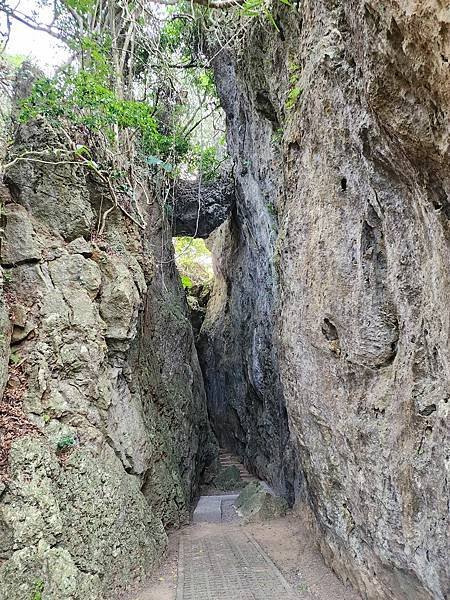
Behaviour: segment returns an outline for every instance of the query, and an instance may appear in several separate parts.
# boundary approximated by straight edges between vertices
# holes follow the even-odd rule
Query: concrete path
[[[298,597],[278,569],[253,538],[243,528],[233,527],[221,527],[215,531],[190,528],[183,533],[180,538],[178,568],[177,600],[294,600]],[[201,496],[193,514],[193,524],[239,524],[240,519],[233,505],[239,494]],[[239,465],[238,461],[231,455],[222,452],[220,457],[222,466]],[[252,479],[251,475],[241,466],[241,476]]]
[[[234,521],[238,519],[237,515],[233,509],[234,501],[238,498],[238,494],[227,494],[229,495],[209,496],[201,496],[194,511],[192,520],[194,524],[199,523],[217,523]]]
[[[299,513],[263,523],[243,525],[233,506],[238,494],[231,492],[220,494],[217,490],[211,490],[214,495],[201,496],[193,515],[192,524],[169,537],[169,551],[166,561],[148,582],[121,600],[362,600],[355,592],[340,582],[325,564],[317,549],[306,522],[306,517]],[[221,466],[239,465],[238,459],[225,452],[221,452]],[[241,466],[241,474],[247,481],[254,478]]]
[[[295,600],[296,596],[282,574],[253,538],[237,525],[210,530],[190,528],[183,532],[180,538],[178,571],[177,600]],[[193,523],[228,524],[238,524],[239,518],[234,508],[234,503],[239,495],[201,496],[193,515]]]
[[[298,597],[273,563],[256,542],[244,530],[232,527],[211,533],[203,534],[192,529],[182,535],[180,541],[178,575],[177,600],[296,600]]]

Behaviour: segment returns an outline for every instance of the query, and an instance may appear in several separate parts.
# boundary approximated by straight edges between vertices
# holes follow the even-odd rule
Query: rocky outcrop
[[[235,503],[238,514],[243,517],[244,523],[250,523],[263,522],[286,515],[287,503],[285,499],[275,496],[271,490],[266,485],[259,482],[250,482],[240,494]]]
[[[0,304],[0,320],[4,323],[2,342],[1,384],[7,386],[0,409],[0,433],[2,450],[7,449],[8,463],[1,462],[3,481],[0,488],[0,599],[23,600],[44,589],[43,597],[53,600],[108,598],[151,568],[165,550],[167,528],[185,522],[202,473],[216,455],[207,419],[204,391],[186,304],[173,257],[170,232],[156,198],[148,188],[145,199],[137,198],[148,227],[143,231],[120,210],[109,213],[103,235],[98,235],[99,211],[109,208],[107,191],[82,167],[70,163],[50,164],[23,159],[7,170],[1,253],[4,304]],[[21,127],[14,150],[50,148],[53,134],[40,123]],[[9,377],[4,377],[9,356]]]
[[[234,179],[228,174],[223,174],[214,181],[204,182],[200,180],[190,181],[182,180],[176,183],[172,191],[168,204],[172,226],[173,235],[206,238],[225,221],[233,207],[235,200]]]
[[[205,317],[210,296],[212,284],[205,282],[207,283],[198,284],[186,289],[186,297],[189,308],[191,322],[194,334],[194,338],[197,340]]]
[[[274,336],[274,318],[279,309],[278,277],[275,262],[278,223],[275,202],[282,193],[282,157],[272,139],[280,127],[274,109],[270,108],[268,98],[258,90],[258,104],[247,98],[244,81],[247,77],[258,86],[265,81],[267,65],[256,65],[251,61],[242,68],[252,70],[251,76],[243,71],[242,80],[238,78],[232,52],[214,49],[215,76],[222,105],[226,113],[228,149],[234,162],[236,205],[229,218],[211,237],[215,276],[214,286],[197,344],[205,382],[211,422],[220,444],[239,455],[249,470],[269,482],[274,489],[293,503],[300,476],[297,472],[294,441],[289,435],[288,420],[281,382]]]
[[[215,62],[216,79],[227,116],[229,149],[237,178],[237,207],[216,241],[215,256],[218,281],[203,328],[202,360],[207,386],[209,407],[217,434],[243,457],[248,465],[273,481],[280,474],[284,449],[294,446],[303,477],[296,498],[311,510],[318,540],[327,562],[368,599],[443,599],[448,589],[446,538],[448,524],[445,440],[449,393],[449,213],[450,13],[444,2],[357,1],[323,0],[273,8],[274,27],[267,23],[253,23],[233,51],[220,53]],[[233,424],[234,436],[221,429]],[[286,410],[290,432],[288,443]]]

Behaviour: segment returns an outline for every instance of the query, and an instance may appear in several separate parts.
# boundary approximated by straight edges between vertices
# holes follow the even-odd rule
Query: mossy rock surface
[[[260,482],[250,482],[240,494],[235,505],[239,512],[247,523],[252,522],[260,522],[283,516],[285,515],[288,507],[286,500],[282,497],[278,497],[269,492]]]
[[[214,477],[213,481],[213,485],[220,490],[225,491],[240,489],[246,486],[247,482],[243,481],[239,470],[236,466],[232,465],[221,469],[218,474]]]

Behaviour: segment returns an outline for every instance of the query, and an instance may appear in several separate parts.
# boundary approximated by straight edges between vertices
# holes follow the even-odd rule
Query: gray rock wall
[[[0,315],[3,322],[1,380],[10,355],[9,378],[0,408],[0,438],[2,450],[8,448],[6,465],[4,451],[0,456],[3,481],[0,488],[0,599],[21,600],[43,590],[42,597],[48,600],[91,599],[108,598],[151,569],[166,549],[166,528],[185,522],[202,472],[215,457],[215,447],[207,420],[204,391],[185,300],[173,260],[171,235],[150,189],[146,191],[151,203],[138,197],[148,225],[144,232],[118,210],[110,213],[103,236],[96,236],[97,210],[108,195],[81,168],[67,163],[55,166],[23,161],[8,170],[6,179],[10,192],[4,190],[1,257],[3,276],[3,302]],[[51,146],[52,134],[38,123],[20,129],[16,149]]]
[[[276,490],[293,502],[298,481],[294,458],[293,442],[290,438],[273,331],[274,318],[279,308],[278,279],[274,261],[278,227],[275,202],[277,195],[282,194],[281,165],[282,156],[271,143],[274,125],[266,115],[271,110],[270,117],[276,120],[273,110],[262,100],[262,112],[258,111],[247,96],[244,80],[250,76],[246,71],[241,81],[231,54],[223,50],[214,61],[216,81],[227,120],[228,147],[234,162],[236,205],[228,221],[211,236],[215,273],[215,283],[197,345],[206,387],[211,422],[220,443],[239,455],[250,470],[269,482]],[[251,81],[264,81],[264,68],[253,60]]]
[[[304,477],[296,496],[312,511],[314,528],[326,560],[344,580],[348,578],[367,599],[443,599],[448,591],[446,442],[449,389],[449,217],[450,9],[442,2],[358,1],[322,0],[273,9],[277,30],[266,22],[252,25],[232,53],[221,53],[216,62],[216,77],[228,121],[230,153],[234,161],[238,192],[236,209],[215,245],[218,282],[202,333],[216,352],[203,348],[203,359],[210,410],[220,435],[221,423],[235,423],[235,435],[223,439],[240,452],[254,470],[274,481],[285,465],[279,445],[283,408],[287,409],[291,444]]]

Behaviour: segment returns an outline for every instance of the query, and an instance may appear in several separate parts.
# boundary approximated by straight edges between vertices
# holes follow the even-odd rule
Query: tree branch
[[[193,0],[194,4],[196,4],[210,8],[215,9],[226,9],[238,6],[242,6],[246,0]],[[152,2],[157,4],[168,5],[172,6],[178,4],[178,0],[149,0]]]
[[[65,36],[61,30],[56,30],[51,26],[45,24],[39,23],[33,21],[26,15],[17,11],[2,3],[0,5],[0,10],[5,13],[6,16],[15,20],[21,23],[34,30],[44,32],[61,41],[67,42],[68,38]]]

